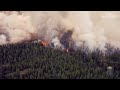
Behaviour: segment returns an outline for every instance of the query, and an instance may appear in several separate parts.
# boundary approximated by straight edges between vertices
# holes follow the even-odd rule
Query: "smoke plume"
[[[74,48],[75,50],[80,49],[83,45],[87,47],[92,51],[97,48],[98,48],[103,51],[107,50],[106,49],[105,47],[107,42],[115,47],[120,47],[120,21],[120,12],[110,11],[62,11],[19,11],[21,12],[13,11],[1,11],[0,14],[0,44],[4,44],[13,43],[23,42],[31,40],[35,40],[38,39],[47,41],[49,44],[55,48],[62,48],[60,49],[69,48]]]

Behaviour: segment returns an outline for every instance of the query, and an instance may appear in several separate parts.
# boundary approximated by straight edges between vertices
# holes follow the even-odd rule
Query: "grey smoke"
[[[107,50],[106,49],[106,43],[108,43],[116,47],[120,47],[120,21],[120,12],[104,11],[18,11],[20,12],[12,11],[4,11],[0,12],[0,44],[24,42],[25,41],[38,39],[47,41],[50,44],[54,44],[52,45],[56,47],[54,48],[67,48],[72,47],[76,50],[81,48],[80,47],[84,45],[85,46],[89,48],[92,51],[97,48],[98,48],[103,51]]]

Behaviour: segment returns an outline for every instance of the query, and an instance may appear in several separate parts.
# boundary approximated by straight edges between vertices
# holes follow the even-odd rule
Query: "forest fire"
[[[120,42],[119,33],[120,33],[119,28],[120,30],[119,24],[120,20],[118,19],[117,19],[119,14],[120,17],[120,12],[94,12],[88,11],[84,12],[80,11],[76,12],[72,11],[64,11],[66,12],[58,11],[53,12],[51,11],[44,11],[46,12],[38,11],[1,11],[0,14],[0,45],[14,43],[25,42],[32,41],[36,42],[38,38],[39,39],[46,40],[41,42],[43,46],[47,46],[47,45],[53,48],[62,50],[66,50],[66,48],[69,48],[70,50],[67,50],[68,53],[71,49],[76,50],[74,51],[79,50],[82,45],[83,45],[88,48],[89,48],[90,51],[94,51],[95,49],[99,49],[104,52],[106,51],[106,43],[108,43],[113,46],[117,48],[120,48]]]
[[[66,52],[69,53],[69,49],[67,47]]]
[[[45,41],[41,41],[41,44],[46,47],[47,46],[47,42]]]

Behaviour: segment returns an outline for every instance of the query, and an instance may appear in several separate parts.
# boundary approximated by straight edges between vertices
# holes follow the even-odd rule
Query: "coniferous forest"
[[[108,51],[107,49],[106,54],[100,53],[102,52],[96,49],[94,52],[89,52],[88,49],[84,49],[84,51],[82,46],[81,49],[77,51],[70,50],[69,54],[64,51],[56,50],[48,47],[44,47],[38,42],[34,43],[28,42],[26,43],[20,43],[16,44],[4,45],[0,46],[0,79],[119,79],[120,77],[120,51],[119,49],[115,49],[109,46],[108,47]]]

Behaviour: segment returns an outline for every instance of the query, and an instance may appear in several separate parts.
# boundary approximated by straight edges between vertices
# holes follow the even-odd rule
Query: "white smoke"
[[[73,42],[74,44],[72,45],[76,50],[80,48],[82,45],[86,46],[91,50],[98,48],[103,51],[107,49],[105,47],[106,43],[110,43],[112,45],[116,47],[120,47],[120,36],[119,38],[120,30],[120,12],[104,11],[79,11],[21,11],[22,15],[17,12],[6,12],[2,11],[4,12],[0,12],[0,31],[1,35],[0,36],[0,44],[13,43],[34,39],[33,37],[37,37],[38,35],[38,39],[45,40],[49,43],[54,43],[52,44],[56,47],[54,48],[61,48],[59,47],[66,48],[63,46],[65,45],[61,43],[61,38],[64,34],[65,33],[69,31],[72,31],[71,39],[70,40],[65,38],[66,42]]]
[[[54,47],[55,48],[60,49],[61,47],[61,50],[64,50],[64,48],[62,44],[60,42],[58,38],[59,37],[56,37],[52,39],[51,43],[53,43]]]
[[[33,26],[31,20],[30,22],[31,17],[30,16],[26,16],[20,15],[16,12],[10,12],[12,13],[8,12],[1,12],[0,15],[0,33],[4,33],[9,35],[6,35],[6,38],[9,38],[9,42],[6,41],[6,39],[4,39],[4,43],[2,43],[3,38],[1,39],[0,37],[0,41],[2,41],[1,44],[4,44],[5,42],[8,43],[15,43],[20,42],[26,40],[30,40],[31,38],[31,34],[37,33],[36,32]]]
[[[0,44],[7,44],[6,40],[7,42],[7,40],[5,35],[3,34],[1,34],[0,37]]]

